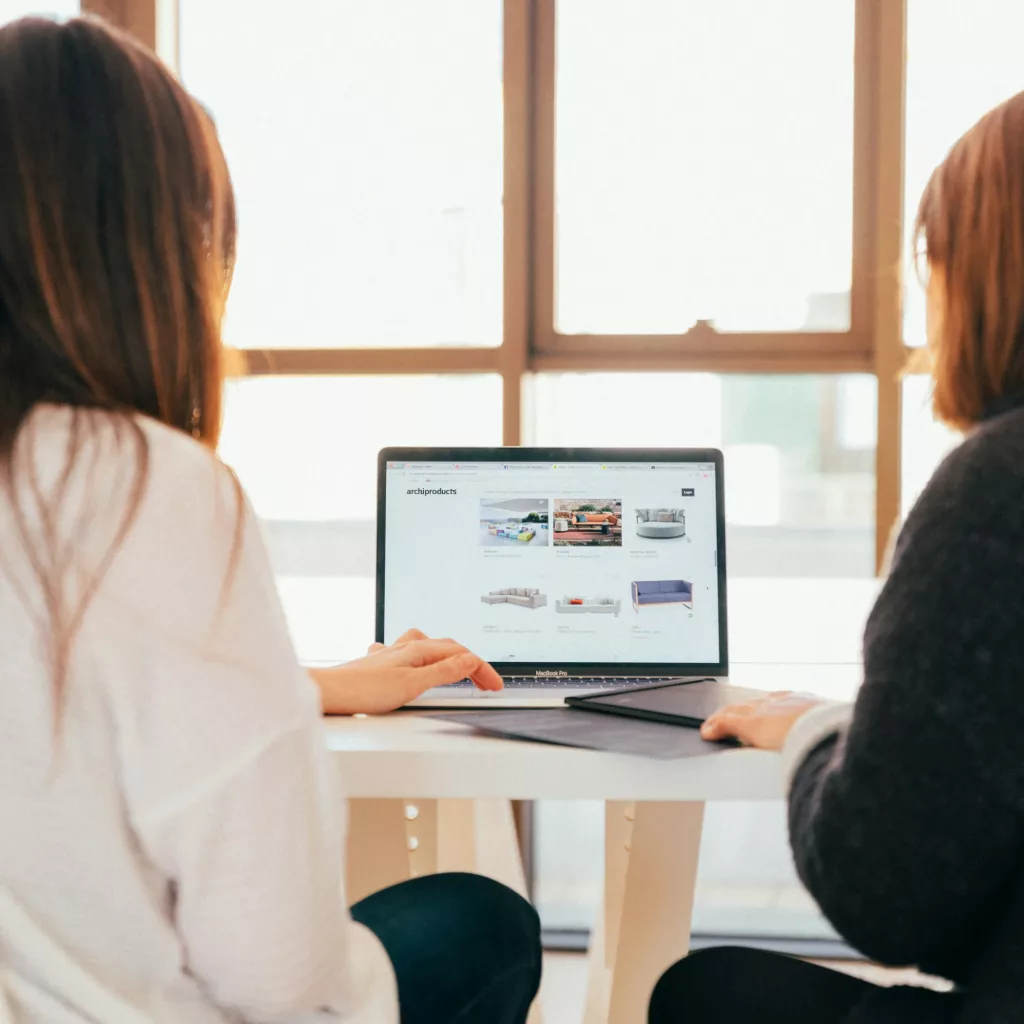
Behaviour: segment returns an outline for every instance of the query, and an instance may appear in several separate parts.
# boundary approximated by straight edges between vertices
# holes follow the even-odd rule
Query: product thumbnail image
[[[554,526],[554,546],[622,546],[622,503],[620,499],[593,498],[589,499],[555,499]]]
[[[547,499],[526,498],[489,499],[480,499],[479,544],[485,547],[496,547],[509,546],[527,548],[545,547],[550,545],[549,504]]]
[[[636,511],[636,532],[638,537],[650,539],[672,539],[685,537],[686,532],[686,520],[684,510],[676,508],[638,509]]]
[[[635,581],[631,582],[632,600],[635,611],[639,613],[641,607],[657,605],[681,604],[693,609],[693,584],[683,580],[663,580],[661,581]]]
[[[536,588],[503,588],[481,596],[481,601],[487,605],[506,604],[532,609],[543,607],[547,604],[547,596],[543,594]]]
[[[621,610],[621,600],[605,597],[596,597],[592,598],[577,596],[567,596],[555,601],[555,613],[570,614],[590,613],[597,614],[611,614],[618,616]]]

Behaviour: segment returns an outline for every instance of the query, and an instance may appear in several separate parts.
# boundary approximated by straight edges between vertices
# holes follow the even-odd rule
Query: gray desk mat
[[[716,744],[703,741],[696,729],[663,723],[564,708],[539,709],[475,710],[431,713],[424,716],[475,728],[488,734],[510,739],[523,740],[666,760],[716,755],[736,747],[732,744]]]

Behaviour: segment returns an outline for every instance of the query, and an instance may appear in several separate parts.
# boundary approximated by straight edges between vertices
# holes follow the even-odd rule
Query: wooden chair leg
[[[406,837],[411,877],[419,877],[437,873],[439,852],[438,839],[438,800],[417,800],[405,801]]]
[[[405,802],[399,799],[361,800],[350,800],[346,871],[347,897],[350,903],[355,903],[375,892],[411,877],[406,831]]]

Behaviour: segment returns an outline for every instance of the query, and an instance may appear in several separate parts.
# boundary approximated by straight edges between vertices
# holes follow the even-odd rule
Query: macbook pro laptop
[[[683,679],[728,678],[723,460],[721,452],[712,449],[392,448],[380,451],[378,465],[376,640],[390,644],[413,626],[434,637],[452,637],[492,663],[505,679],[505,691],[485,695],[468,681],[426,692],[415,707],[530,707],[562,704],[566,697]]]

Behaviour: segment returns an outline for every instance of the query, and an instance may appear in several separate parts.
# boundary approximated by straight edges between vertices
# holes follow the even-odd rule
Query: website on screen
[[[389,644],[413,625],[433,636],[452,636],[492,662],[713,664],[719,660],[717,543],[715,466],[710,463],[392,463],[387,467],[384,640]]]

